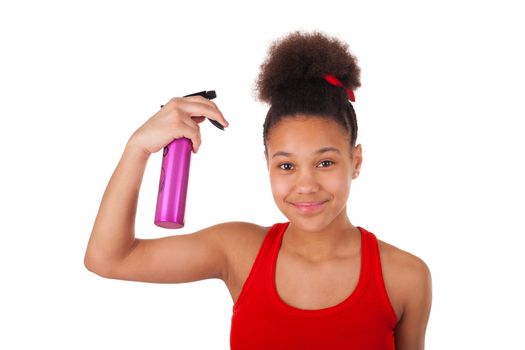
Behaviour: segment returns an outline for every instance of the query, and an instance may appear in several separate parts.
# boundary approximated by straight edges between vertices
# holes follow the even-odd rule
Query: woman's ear
[[[359,145],[355,146],[352,152],[353,161],[354,171],[360,172],[358,171],[360,170],[362,163],[363,159],[362,154],[362,148],[361,144],[357,144]]]

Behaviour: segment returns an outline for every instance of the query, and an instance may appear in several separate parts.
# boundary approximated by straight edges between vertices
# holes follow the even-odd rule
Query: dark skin
[[[356,286],[359,277],[360,238],[358,231],[347,216],[346,205],[352,182],[358,175],[362,161],[362,145],[350,148],[347,134],[337,123],[312,116],[296,116],[281,121],[271,130],[267,143],[266,155],[273,196],[278,207],[290,221],[277,261],[276,284],[279,295],[289,305],[304,309],[318,309],[336,305],[346,298]],[[108,278],[161,283],[181,283],[213,278],[223,279],[235,303],[249,273],[264,238],[269,228],[246,222],[228,222],[212,226],[190,234],[178,235],[156,239],[136,239],[134,226],[139,190],[146,164],[151,154],[160,150],[175,138],[184,136],[192,140],[194,152],[201,146],[199,125],[204,115],[227,126],[224,116],[213,102],[201,97],[173,98],[130,137],[120,161],[105,191],[86,251],[85,264],[89,270]],[[419,350],[424,348],[424,338],[431,305],[431,279],[429,269],[423,261],[415,256],[379,240],[380,255],[387,292],[398,321],[395,333],[396,350]]]

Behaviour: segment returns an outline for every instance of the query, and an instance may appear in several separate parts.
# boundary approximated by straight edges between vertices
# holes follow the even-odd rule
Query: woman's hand
[[[194,154],[198,151],[201,143],[201,137],[199,125],[206,117],[215,120],[227,128],[228,124],[221,111],[217,107],[215,103],[201,96],[192,96],[190,97],[179,97],[173,98],[139,128],[133,134],[127,143],[139,148],[148,155],[157,152],[175,139],[185,137],[191,140]]]

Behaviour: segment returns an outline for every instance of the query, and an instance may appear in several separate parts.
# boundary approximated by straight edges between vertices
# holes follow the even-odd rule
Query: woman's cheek
[[[282,202],[288,193],[289,189],[289,185],[287,180],[282,177],[275,174],[271,174],[270,179],[271,186],[274,199],[277,203]]]
[[[327,182],[327,186],[329,186],[328,191],[332,193],[337,193],[338,195],[347,197],[349,194],[350,186],[350,182],[348,177],[346,173],[340,172],[342,173],[336,174],[338,175],[333,177],[328,181]]]

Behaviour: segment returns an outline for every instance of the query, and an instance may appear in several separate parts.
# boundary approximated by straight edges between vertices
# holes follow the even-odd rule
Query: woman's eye
[[[279,165],[279,168],[283,170],[291,170],[293,169],[293,165],[290,163],[284,163]]]
[[[329,160],[324,160],[319,163],[319,165],[322,167],[328,167],[334,164],[334,162]]]

